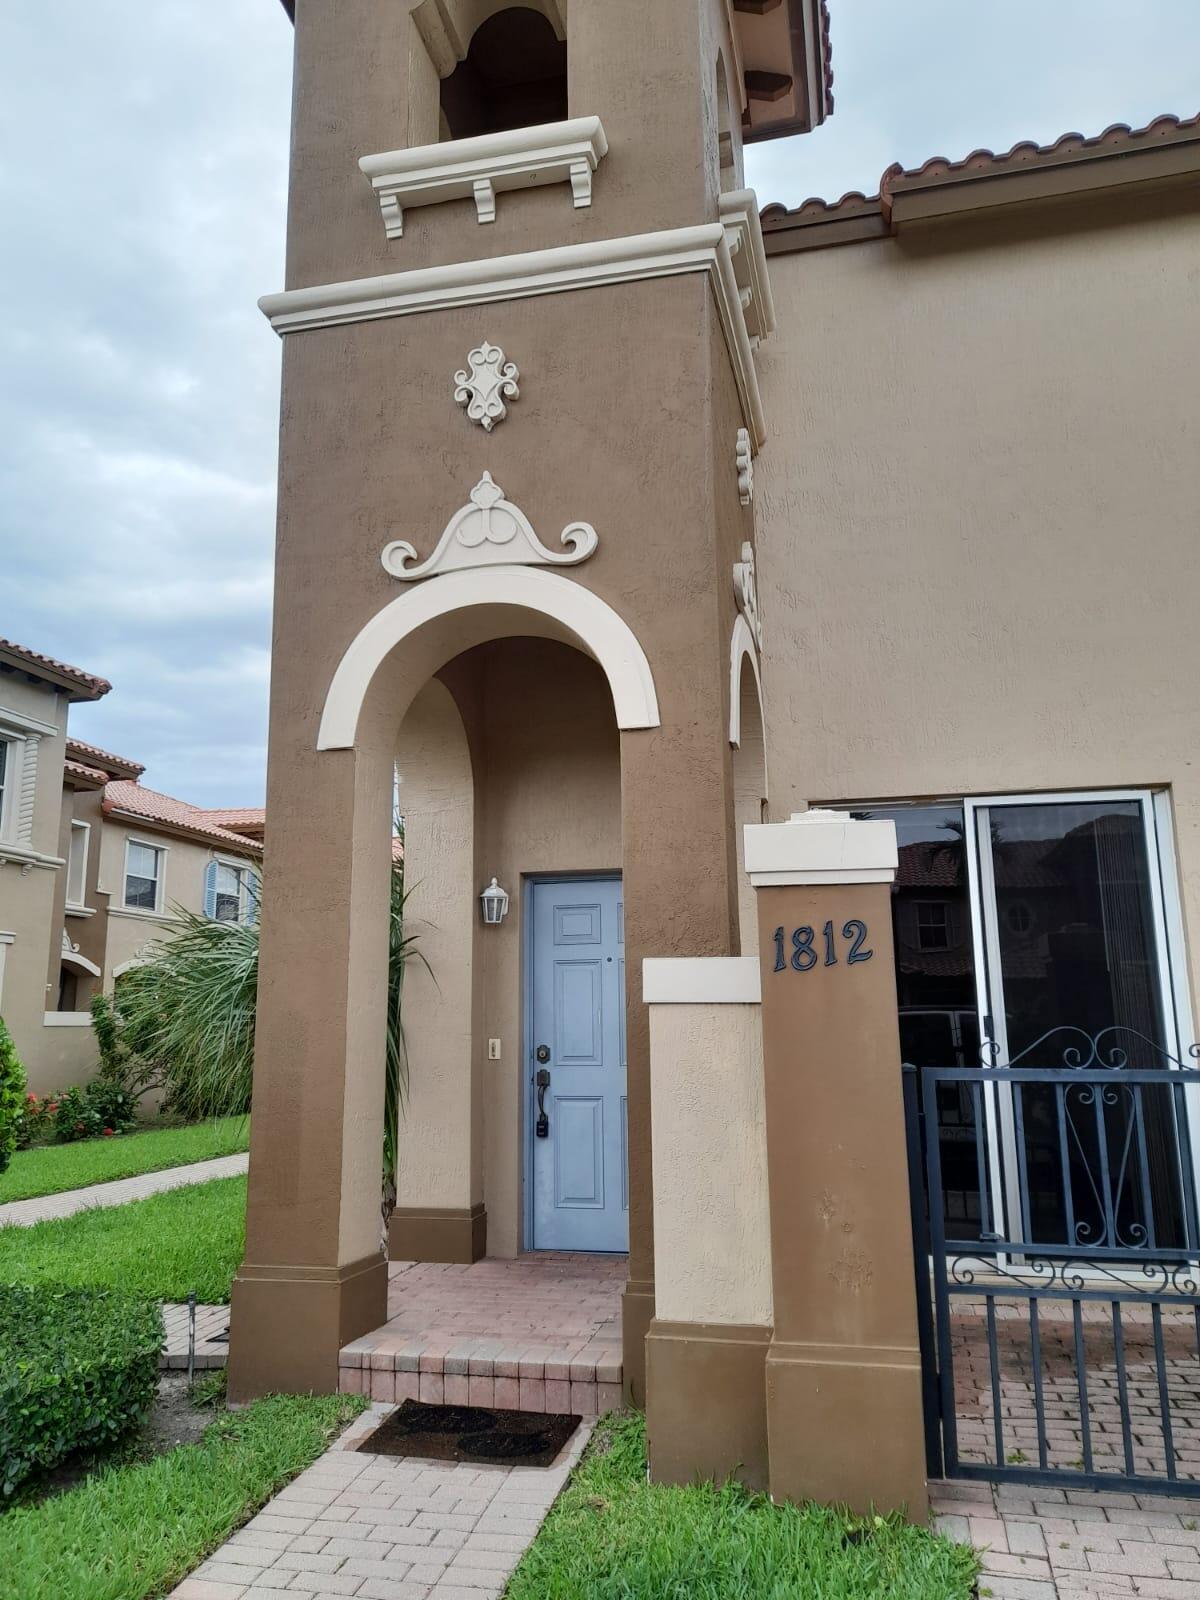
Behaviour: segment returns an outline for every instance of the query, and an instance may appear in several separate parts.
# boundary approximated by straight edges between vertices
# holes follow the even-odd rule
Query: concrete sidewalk
[[[64,1218],[86,1209],[119,1206],[162,1192],[243,1174],[248,1170],[248,1154],[240,1153],[229,1156],[112,1181],[42,1197],[12,1202],[0,1206],[0,1226],[28,1226],[44,1221]]]

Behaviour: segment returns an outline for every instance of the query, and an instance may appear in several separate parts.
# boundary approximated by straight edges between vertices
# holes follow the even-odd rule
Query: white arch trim
[[[660,726],[657,698],[649,662],[634,633],[611,606],[580,584],[557,574],[527,567],[497,566],[444,574],[393,600],[367,623],[345,651],[328,689],[317,741],[319,751],[354,747],[359,717],[372,680],[391,650],[422,627],[441,617],[482,606],[517,607],[538,613],[561,623],[590,652],[607,675],[619,729],[628,730]]]
[[[130,971],[141,967],[147,964],[147,958],[140,955],[135,955],[113,968],[112,976],[114,980]]]
[[[753,634],[744,616],[740,612],[733,626],[730,651],[730,714],[729,741],[732,747],[741,748],[741,670],[743,658],[749,658],[757,687],[760,711],[765,734],[765,709],[760,664]]]
[[[90,960],[77,952],[64,948],[61,955],[61,964],[98,977],[101,976],[102,969]]]

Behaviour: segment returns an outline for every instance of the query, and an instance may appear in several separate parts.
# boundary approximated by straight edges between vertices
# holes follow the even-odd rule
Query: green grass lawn
[[[0,1282],[32,1283],[45,1281],[71,1285],[104,1285],[181,1302],[193,1288],[202,1303],[227,1303],[233,1276],[243,1254],[246,1178],[234,1177],[169,1191],[121,1206],[93,1210],[27,1227],[0,1227]]]
[[[366,1406],[361,1396],[265,1398],[242,1411],[219,1416],[197,1444],[183,1446],[152,1460],[115,1466],[42,1503],[0,1511],[0,1600],[148,1600],[165,1594],[288,1481],[317,1458],[341,1427]]]
[[[15,1153],[8,1171],[0,1175],[0,1203],[61,1193],[72,1189],[230,1155],[248,1149],[249,1117],[229,1117],[181,1127],[156,1129],[116,1137],[41,1147]]]
[[[975,1552],[894,1519],[860,1519],[820,1507],[778,1506],[735,1485],[675,1487],[647,1484],[644,1421],[639,1415],[608,1418],[599,1425],[584,1459],[510,1581],[504,1600],[745,1600],[969,1600],[977,1571]]]

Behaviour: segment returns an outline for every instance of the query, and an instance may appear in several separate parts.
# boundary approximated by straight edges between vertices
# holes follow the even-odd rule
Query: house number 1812
[[[822,958],[818,945],[818,936],[823,947],[823,966],[828,967],[838,964],[839,960],[833,920],[824,923],[819,937],[813,926],[807,925],[793,929],[790,936],[790,953],[787,946],[786,929],[781,925],[774,932],[775,954],[774,972],[783,972],[789,967],[796,972],[811,971]],[[850,944],[845,959],[848,966],[872,959],[873,949],[864,948],[868,932],[867,924],[859,919],[851,919],[844,923],[841,930],[842,939]]]

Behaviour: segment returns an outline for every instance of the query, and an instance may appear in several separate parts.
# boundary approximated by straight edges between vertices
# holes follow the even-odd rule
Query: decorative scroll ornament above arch
[[[386,572],[405,582],[432,577],[451,571],[501,565],[575,565],[590,557],[598,546],[598,537],[592,525],[582,522],[570,523],[559,536],[565,552],[557,553],[543,545],[525,514],[507,499],[488,471],[470,493],[469,502],[450,519],[432,555],[419,565],[417,549],[408,541],[392,541],[382,552],[381,561]]]
[[[733,571],[735,589],[739,610],[746,621],[758,650],[762,649],[762,627],[758,604],[754,548],[748,540],[742,544],[740,561],[734,564]]]

